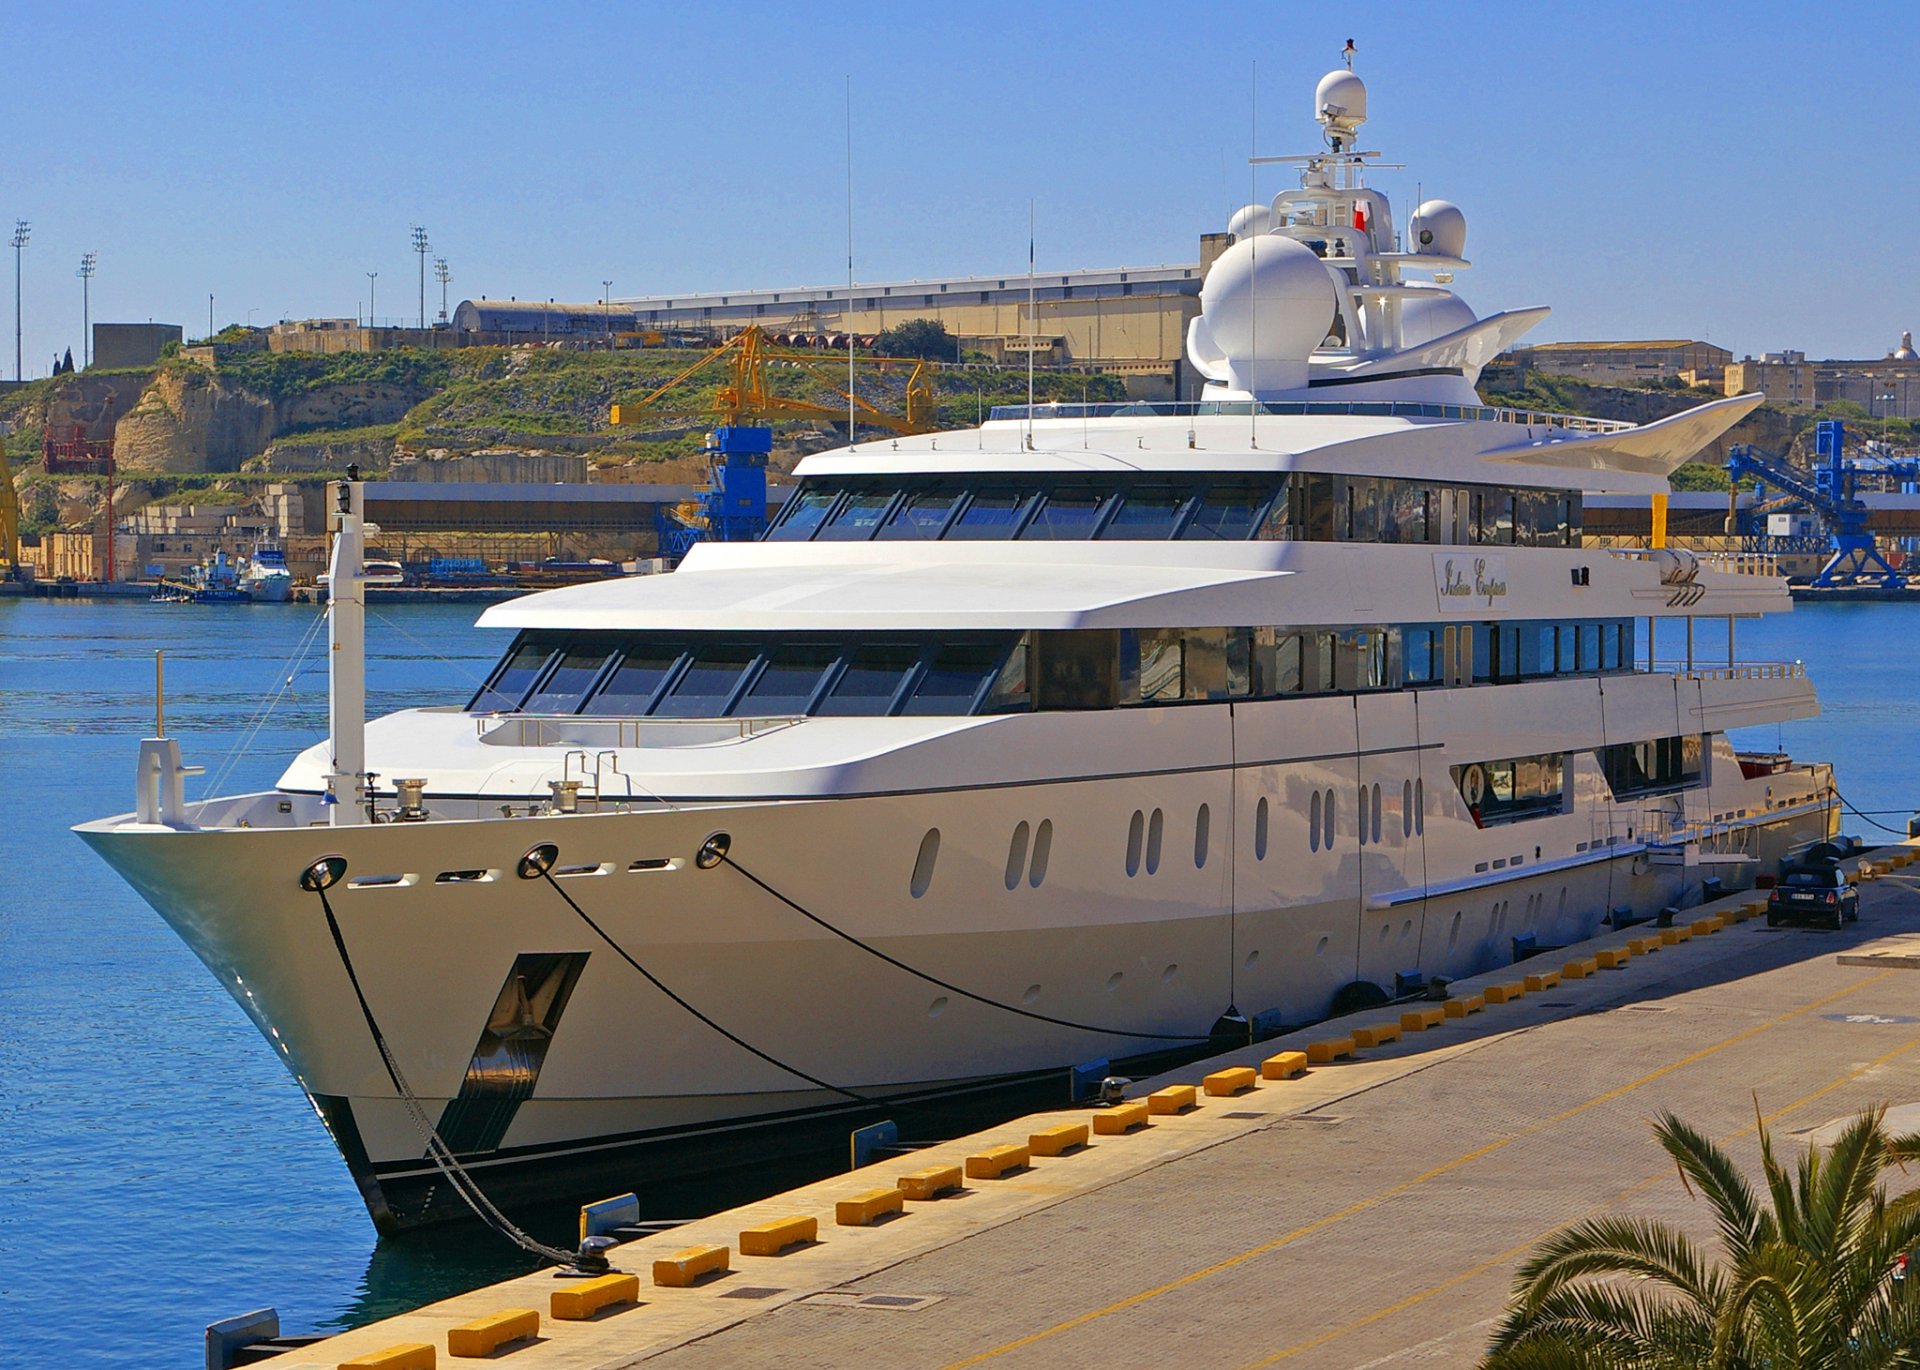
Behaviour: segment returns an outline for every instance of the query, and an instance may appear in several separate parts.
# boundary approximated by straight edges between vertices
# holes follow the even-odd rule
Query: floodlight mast
[[[90,282],[97,269],[97,253],[88,252],[83,255],[77,274],[83,281],[83,370],[90,365],[91,356],[90,347]]]
[[[419,311],[418,326],[423,332],[426,328],[425,313],[425,288],[427,257],[430,250],[427,232],[423,226],[412,226],[412,248],[419,258]]]
[[[22,343],[23,333],[21,295],[23,250],[29,241],[30,225],[26,219],[17,219],[15,229],[10,241],[16,255],[16,382],[23,381],[23,352]]]
[[[436,258],[434,262],[434,274],[442,289],[442,302],[438,321],[444,325],[448,322],[447,299],[447,286],[451,278],[449,266],[446,258]]]

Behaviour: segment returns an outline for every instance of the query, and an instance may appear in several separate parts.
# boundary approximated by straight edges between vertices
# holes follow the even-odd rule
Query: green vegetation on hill
[[[250,352],[222,360],[217,370],[222,380],[281,404],[303,394],[338,386],[384,384],[426,392],[441,389],[452,377],[459,352],[418,349],[402,349],[371,353],[347,352],[331,354]]]

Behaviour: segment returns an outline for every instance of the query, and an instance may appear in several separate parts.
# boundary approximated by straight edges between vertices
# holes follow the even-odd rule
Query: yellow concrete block
[[[637,1274],[611,1273],[591,1279],[576,1282],[554,1290],[550,1300],[550,1315],[556,1320],[587,1320],[606,1307],[638,1302],[640,1285]]]
[[[1440,1026],[1444,1021],[1445,1016],[1442,1007],[1436,1004],[1430,1007],[1425,1007],[1404,1011],[1400,1018],[1400,1025],[1403,1030],[1409,1032],[1417,1032]]]
[[[1716,916],[1694,921],[1689,925],[1689,929],[1692,934],[1698,936],[1707,936],[1718,932],[1725,926],[1724,921]]]
[[[1585,978],[1596,973],[1599,968],[1597,957],[1589,957],[1567,961],[1559,971],[1563,980],[1572,980]]]
[[[1030,1148],[1020,1145],[1008,1144],[990,1148],[983,1152],[968,1156],[965,1162],[965,1172],[968,1178],[981,1179],[998,1179],[1009,1173],[1029,1166],[1031,1162]]]
[[[1355,1028],[1351,1034],[1356,1048],[1370,1048],[1401,1040],[1401,1029],[1398,1022],[1365,1025]]]
[[[1659,939],[1662,945],[1674,945],[1691,940],[1693,933],[1691,927],[1681,926],[1674,926],[1659,930]]]
[[[905,1195],[902,1189],[895,1187],[873,1189],[836,1203],[836,1224],[842,1226],[869,1226],[886,1214],[904,1212]]]
[[[1627,945],[1632,955],[1640,955],[1651,954],[1660,950],[1662,945],[1662,939],[1654,936],[1645,936],[1638,938],[1632,939]]]
[[[1442,1006],[1443,1011],[1449,1019],[1463,1019],[1470,1014],[1483,1011],[1486,1003],[1485,995],[1475,994],[1469,996],[1447,999]]]
[[[338,1370],[435,1370],[437,1362],[435,1348],[430,1344],[411,1343],[392,1346],[380,1351],[369,1353],[352,1360],[339,1363]]]
[[[1262,1078],[1269,1080],[1283,1080],[1291,1078],[1304,1072],[1308,1065],[1307,1053],[1300,1051],[1292,1050],[1278,1053],[1263,1060],[1260,1069]]]
[[[1136,1128],[1148,1125],[1148,1115],[1154,1111],[1150,1099],[1137,1100],[1098,1111],[1091,1115],[1092,1129],[1097,1135],[1122,1135]],[[1185,1090],[1190,1102],[1193,1097],[1193,1086],[1178,1087]]]
[[[1765,899],[1749,900],[1741,906],[1744,912],[1750,917],[1758,916],[1764,914],[1768,903]]]
[[[1598,968],[1613,969],[1624,968],[1631,958],[1631,952],[1625,947],[1599,949],[1592,958]]]
[[[1063,1124],[1033,1133],[1029,1138],[1029,1146],[1032,1153],[1037,1156],[1056,1157],[1088,1143],[1090,1132],[1089,1124],[1083,1122]]]
[[[962,1169],[957,1165],[930,1167],[902,1176],[896,1182],[907,1199],[918,1201],[934,1200],[941,1192],[960,1190],[964,1187]]]
[[[1150,1114],[1158,1116],[1177,1115],[1198,1106],[1198,1091],[1194,1085],[1175,1085],[1166,1087],[1147,1096],[1146,1101]]]
[[[679,1250],[667,1257],[655,1260],[651,1269],[655,1286],[677,1288],[689,1287],[708,1274],[727,1271],[730,1266],[730,1248],[724,1245],[700,1245]]]
[[[1231,1096],[1255,1087],[1256,1073],[1252,1067],[1233,1067],[1214,1072],[1203,1078],[1203,1087],[1208,1096]]]
[[[1545,970],[1523,976],[1524,992],[1540,992],[1559,985],[1561,981],[1561,972],[1554,970]]]
[[[508,1309],[447,1330],[449,1355],[458,1358],[474,1358],[489,1357],[504,1344],[537,1336],[539,1329],[539,1313],[533,1309]]]
[[[1486,1003],[1490,1005],[1500,1005],[1515,1001],[1524,996],[1527,991],[1525,982],[1512,982],[1502,985],[1490,985],[1483,991]]]
[[[1306,1049],[1308,1064],[1327,1064],[1341,1057],[1351,1056],[1355,1047],[1354,1037],[1350,1036],[1328,1039],[1309,1043]]]
[[[743,1256],[776,1256],[791,1246],[817,1240],[818,1220],[810,1216],[792,1216],[742,1230],[739,1235],[739,1248]]]

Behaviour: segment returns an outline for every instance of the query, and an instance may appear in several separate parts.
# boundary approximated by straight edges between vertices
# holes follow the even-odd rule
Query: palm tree
[[[1544,1241],[1516,1275],[1514,1296],[1481,1370],[1849,1370],[1920,1365],[1920,1268],[1904,1279],[1904,1258],[1920,1246],[1920,1189],[1890,1198],[1883,1182],[1892,1168],[1920,1160],[1920,1135],[1891,1137],[1877,1109],[1850,1122],[1827,1149],[1813,1148],[1791,1169],[1777,1158],[1764,1123],[1759,1128],[1765,1194],[1757,1194],[1720,1146],[1669,1113],[1654,1128],[1689,1193],[1704,1197],[1714,1214],[1723,1250],[1717,1265],[1688,1237],[1660,1222],[1605,1216],[1564,1230]]]

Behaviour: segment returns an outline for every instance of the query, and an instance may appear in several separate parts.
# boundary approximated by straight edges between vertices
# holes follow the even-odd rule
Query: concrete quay
[[[1401,1004],[1335,1020],[1132,1086],[1147,1115],[1082,1108],[1031,1116],[615,1248],[614,1268],[637,1275],[636,1298],[579,1321],[553,1318],[553,1294],[579,1284],[543,1272],[470,1293],[273,1358],[277,1370],[449,1361],[449,1334],[514,1309],[538,1313],[538,1333],[489,1354],[527,1367],[962,1366],[1144,1365],[1361,1367],[1474,1364],[1500,1314],[1516,1264],[1553,1229],[1605,1212],[1662,1218],[1713,1241],[1704,1205],[1691,1201],[1650,1133],[1651,1118],[1670,1109],[1753,1163],[1759,1121],[1789,1150],[1823,1125],[1870,1106],[1920,1101],[1920,873],[1920,847],[1869,852],[1859,921],[1838,932],[1765,927],[1760,894],[1737,894],[1685,912],[1670,930],[1641,925],[1452,985],[1451,1004]],[[681,1288],[656,1285],[657,1263],[697,1246],[727,1247],[729,1268]],[[885,1199],[904,1175],[958,1166],[963,1187],[929,1199]],[[810,1218],[816,1235],[767,1255],[742,1255],[746,1232]],[[835,1222],[898,1207],[869,1226]],[[1193,1106],[1177,1111],[1180,1086],[1195,1086]]]

